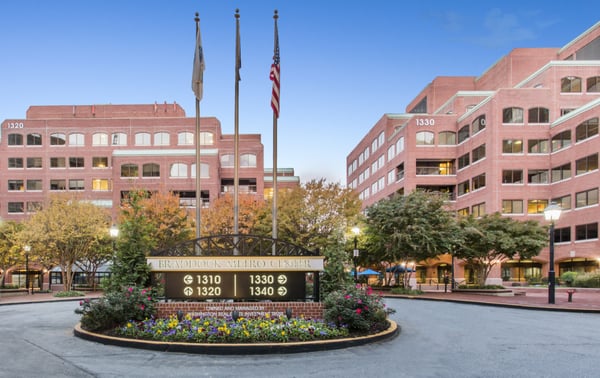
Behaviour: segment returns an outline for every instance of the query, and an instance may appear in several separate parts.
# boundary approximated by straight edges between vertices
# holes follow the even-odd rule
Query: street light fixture
[[[110,228],[109,230],[110,236],[112,240],[112,263],[111,272],[112,274],[112,270],[114,267],[116,255],[116,239],[118,238],[119,234],[119,229],[114,223]]]
[[[25,252],[26,266],[25,264],[26,273],[25,286],[27,290],[28,294],[29,292],[29,253],[31,250],[31,246],[27,245],[26,244],[23,248]],[[33,295],[33,290],[31,292]]]
[[[560,218],[561,212],[561,207],[555,203],[552,203],[544,209],[544,214],[546,221],[550,221],[549,244],[549,261],[548,284],[548,304],[555,304],[555,281],[554,258],[554,225],[556,221]]]
[[[353,227],[352,230],[355,236],[354,237],[353,261],[354,265],[354,279],[356,284],[358,281],[358,276],[357,267],[359,255],[360,254],[359,250],[357,246],[357,238],[360,232],[360,228],[356,227]]]

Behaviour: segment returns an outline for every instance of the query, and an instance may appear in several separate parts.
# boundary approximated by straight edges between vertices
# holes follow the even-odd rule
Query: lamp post
[[[357,267],[359,255],[359,250],[357,247],[357,238],[361,230],[357,227],[353,227],[352,230],[355,236],[354,237],[353,261],[354,265],[354,280],[356,284],[358,281],[358,276]]]
[[[110,236],[112,240],[112,258],[111,275],[114,268],[115,261],[116,257],[116,240],[118,237],[119,233],[119,229],[114,223],[110,228],[109,230]]]
[[[28,267],[29,261],[29,253],[31,249],[31,246],[27,245],[24,246],[25,256],[25,267],[26,273],[25,284],[28,294],[29,292],[29,265]],[[33,289],[32,292],[33,294]]]
[[[561,214],[561,210],[560,206],[555,203],[552,203],[544,209],[544,215],[546,220],[550,222],[549,240],[549,261],[548,284],[548,304],[555,304],[555,281],[554,258],[554,224],[559,218]]]

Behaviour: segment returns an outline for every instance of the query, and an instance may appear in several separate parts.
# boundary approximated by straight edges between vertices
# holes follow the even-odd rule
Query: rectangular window
[[[561,243],[570,242],[571,240],[571,231],[570,227],[566,227],[562,228],[556,228],[554,231],[554,242],[557,243]]]
[[[598,204],[598,192],[599,194],[598,188],[585,191],[576,193],[576,208],[584,207]]]
[[[28,201],[26,204],[27,208],[27,212],[32,213],[39,211],[41,208],[42,210],[42,203],[37,201]]]
[[[93,157],[92,160],[92,167],[95,168],[107,168],[108,166],[108,157]]]
[[[571,209],[571,195],[565,195],[565,196],[554,198],[550,201],[555,203],[560,206],[562,210],[566,210]]]
[[[84,180],[82,179],[69,179],[69,190],[84,190]]]
[[[505,184],[523,184],[523,171],[521,170],[503,170],[502,173],[502,183]]]
[[[549,140],[545,139],[531,139],[529,140],[528,141],[528,152],[533,154],[538,153],[540,154],[544,153],[545,154],[549,153],[549,144],[550,146]]]
[[[83,168],[84,166],[84,158],[82,157],[69,157],[69,167],[72,168]]]
[[[458,196],[464,195],[465,194],[469,192],[469,179],[458,184],[457,188]]]
[[[65,168],[66,166],[66,158],[64,157],[51,157],[50,160],[50,167],[53,168]]]
[[[469,208],[467,207],[465,208],[459,209],[457,212],[458,215],[463,216],[468,216],[469,214]]]
[[[503,200],[502,203],[502,213],[507,214],[523,214],[523,200]]]
[[[567,147],[570,146],[571,142],[571,130],[566,130],[554,136],[551,140],[551,148],[552,152],[555,152],[562,149]]]
[[[8,180],[8,190],[11,191],[24,191],[24,184],[23,180]]]
[[[485,215],[485,203],[481,203],[473,206],[472,205],[471,212],[474,217],[480,217],[484,215]]]
[[[503,140],[502,148],[502,152],[508,154],[512,154],[523,153],[523,143],[521,139],[511,139],[509,140]]]
[[[30,191],[39,191],[43,190],[42,184],[42,180],[38,179],[33,179],[31,180],[27,180],[27,190]]]
[[[576,175],[579,175],[599,169],[598,168],[598,153],[590,155],[580,159],[576,160]]]
[[[40,157],[28,157],[27,160],[27,168],[42,168],[42,158]]]
[[[567,179],[571,177],[571,165],[572,164],[568,163],[561,166],[552,168],[551,175],[551,179],[553,183],[556,182]]]
[[[66,180],[62,179],[54,179],[50,180],[50,189],[51,191],[55,191],[66,190]]]
[[[33,133],[27,135],[27,145],[30,146],[41,146],[42,144],[42,138],[41,134]]]
[[[470,155],[471,154],[467,153],[458,158],[458,168],[461,169],[467,167],[470,163]]]
[[[109,191],[110,189],[109,179],[102,179],[96,178],[98,179],[92,179],[92,190],[97,191]]]
[[[598,237],[598,223],[589,223],[591,224],[577,225],[575,226],[576,240],[580,240],[597,239]]]
[[[24,203],[22,202],[8,202],[8,208],[7,206],[8,212],[9,213],[23,213],[24,211]]]
[[[528,200],[528,204],[527,213],[530,214],[543,214],[544,210],[548,205],[548,201],[546,200]]]
[[[486,154],[486,149],[485,144],[483,144],[473,149],[472,154],[472,162],[475,163],[475,162],[484,158],[485,158]]]
[[[477,190],[482,188],[486,186],[486,177],[485,173],[484,173],[477,176],[473,177],[472,182],[472,186],[473,190]]]
[[[23,168],[23,158],[8,158],[8,168]]]
[[[548,170],[543,170],[532,169],[528,170],[528,183],[533,184],[547,184],[548,182]]]

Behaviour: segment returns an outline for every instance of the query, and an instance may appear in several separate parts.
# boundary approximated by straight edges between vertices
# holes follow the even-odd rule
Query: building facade
[[[121,199],[132,189],[169,192],[179,195],[181,206],[196,209],[196,148],[195,141],[196,117],[187,117],[179,104],[156,104],[136,105],[102,105],[30,106],[24,119],[8,119],[1,123],[0,154],[0,219],[19,221],[39,209],[51,193],[72,192],[80,198],[111,210],[115,220]],[[213,117],[203,117],[200,121],[201,198],[203,208],[222,195],[234,193],[234,134],[222,134],[220,121]],[[272,197],[273,183],[273,170],[264,168],[264,148],[259,134],[239,134],[239,194],[247,193],[267,198]],[[278,190],[301,185],[292,168],[278,168]],[[41,272],[33,268],[30,273],[31,282],[42,282],[38,276]],[[17,267],[17,282],[24,281],[25,267]]]
[[[347,185],[358,192],[365,208],[396,193],[405,194],[417,189],[447,193],[450,207],[460,214],[480,215],[497,212],[520,220],[533,219],[545,223],[543,211],[552,201],[560,204],[563,210],[555,231],[555,270],[558,275],[566,271],[588,272],[598,268],[600,261],[600,243],[598,239],[600,173],[598,169],[600,100],[600,22],[562,48],[516,48],[478,77],[437,77],[415,97],[402,114],[385,114],[368,132],[347,157]],[[529,261],[503,261],[490,275],[489,284],[546,277],[549,269],[549,254],[546,248],[540,255]],[[452,268],[457,282],[474,282],[476,273],[461,261],[452,261],[448,254],[431,261],[417,263],[417,282],[439,282]]]

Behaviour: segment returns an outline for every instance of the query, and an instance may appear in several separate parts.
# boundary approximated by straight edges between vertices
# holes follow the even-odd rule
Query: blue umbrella
[[[379,275],[380,273],[376,271],[370,269],[366,269],[366,270],[359,272],[358,275]]]

